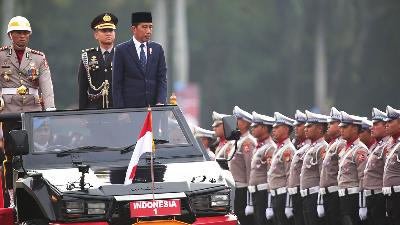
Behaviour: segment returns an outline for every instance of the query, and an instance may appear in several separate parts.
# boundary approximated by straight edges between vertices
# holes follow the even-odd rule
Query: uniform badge
[[[103,17],[103,21],[106,22],[112,21],[111,20],[111,16],[110,16],[107,14],[106,13]]]
[[[287,162],[291,161],[291,155],[290,150],[289,152],[288,150],[284,152],[283,155],[283,159],[286,163]]]
[[[37,70],[35,66],[35,63],[31,62],[29,65],[30,67],[27,72],[27,73],[29,77],[29,79],[31,79],[33,81],[37,79],[38,79],[38,75]]]
[[[4,74],[2,74],[5,80],[5,81],[9,81],[10,79],[9,75],[13,74],[12,73],[12,72],[10,69],[4,72],[2,73]]]
[[[267,152],[269,153],[265,154],[264,159],[265,157],[265,161],[266,161],[268,165],[271,165],[272,159],[272,155],[273,157],[272,153]]]
[[[93,70],[95,70],[99,68],[98,63],[99,63],[96,56],[92,56],[89,63],[89,67]]]
[[[5,68],[10,68],[10,66],[11,60],[8,58],[4,60],[2,66],[0,67]]]
[[[320,152],[322,160],[323,158],[324,160],[326,153],[325,148],[324,150],[323,148]]]
[[[356,158],[358,162],[364,162],[362,161],[366,160],[366,152],[363,150],[358,150],[356,153]]]
[[[229,157],[231,150],[229,146],[226,150],[226,156]]]
[[[250,150],[249,142],[248,144],[247,142],[243,144],[243,151],[244,153],[248,153]]]

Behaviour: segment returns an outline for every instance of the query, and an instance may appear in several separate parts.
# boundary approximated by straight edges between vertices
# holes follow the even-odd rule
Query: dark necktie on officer
[[[140,61],[143,71],[145,70],[146,62],[146,56],[144,50],[145,45],[142,43],[140,46],[141,50],[140,53]]]
[[[104,56],[104,60],[106,63],[110,55],[110,52],[106,51],[103,53]]]

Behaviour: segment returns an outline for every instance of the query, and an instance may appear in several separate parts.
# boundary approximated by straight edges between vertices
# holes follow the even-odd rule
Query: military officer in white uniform
[[[328,146],[324,138],[327,128],[327,121],[328,117],[324,115],[310,112],[311,111],[306,110],[307,121],[305,131],[306,137],[310,139],[311,143],[305,152],[301,169],[300,180],[300,192],[302,197],[304,221],[306,225],[312,225],[323,224],[323,220],[317,216],[317,203],[319,190],[320,174],[324,157]]]
[[[386,195],[387,201],[386,206],[388,215],[390,220],[390,224],[400,224],[400,110],[387,106],[386,111],[387,117],[385,120],[387,121],[386,128],[388,135],[392,135],[392,141],[387,145],[388,151],[387,156],[384,168],[383,181],[383,185],[382,192]]]
[[[368,148],[368,152],[371,153],[372,149],[375,148],[376,144],[377,144],[376,140],[371,134],[371,129],[373,124],[372,121],[368,120],[367,116],[366,118],[365,116],[364,118],[361,125],[361,132],[359,135],[360,141],[364,143],[367,147]]]
[[[275,122],[273,126],[273,137],[277,144],[277,149],[272,159],[271,166],[268,172],[268,184],[269,184],[272,206],[272,212],[271,208],[267,208],[266,214],[267,218],[273,215],[273,220],[275,225],[288,225],[293,224],[293,217],[292,204],[290,201],[290,197],[287,188],[290,167],[293,156],[296,150],[290,139],[290,135],[293,130],[293,126],[294,120],[278,112],[274,113]]]
[[[299,110],[296,110],[295,117],[294,127],[295,135],[295,140],[291,142],[293,142],[297,150],[294,155],[290,166],[290,170],[288,180],[288,190],[292,203],[294,223],[296,225],[304,225],[304,219],[303,212],[302,199],[300,193],[300,180],[301,166],[302,168],[304,154],[310,143],[310,140],[306,138],[304,128],[305,130],[305,124],[307,121],[307,115]]]
[[[195,137],[200,139],[201,143],[204,147],[207,152],[208,156],[209,154],[210,159],[215,160],[215,155],[213,151],[211,151],[210,146],[215,137],[215,131],[208,130],[197,126],[194,126],[193,131],[193,133]]]
[[[225,138],[224,133],[224,129],[223,125],[222,118],[228,116],[227,114],[221,114],[217,112],[213,111],[212,116],[213,122],[212,126],[219,143],[215,150],[215,157],[218,158],[223,158],[227,159],[232,147],[231,141],[227,141]]]
[[[387,152],[386,146],[391,142],[391,137],[387,135],[387,133],[385,129],[387,117],[385,113],[373,107],[372,112],[372,119],[373,125],[371,129],[371,136],[376,139],[376,143],[370,150],[370,152],[364,172],[364,194],[366,201],[368,219],[371,225],[387,225],[388,223],[386,216],[386,199],[382,192],[384,165],[386,160]]]
[[[309,143],[309,141],[305,136],[305,124],[307,119],[305,113],[301,112],[300,110],[296,110],[295,116],[294,129],[294,133],[295,137],[292,141],[297,150],[304,146],[304,145]]]
[[[17,16],[12,18],[9,22],[7,30],[7,34],[11,40],[12,45],[0,48],[0,86],[1,90],[0,103],[0,113],[18,113],[30,111],[55,110],[53,88],[50,70],[45,56],[42,52],[28,48],[29,39],[32,31],[29,21],[25,17]],[[6,150],[9,149],[7,142],[9,139],[9,130],[18,129],[22,126],[18,123],[7,122],[3,124],[3,129],[7,162],[5,162],[6,172],[6,187],[10,196],[10,206],[14,206],[13,199],[12,182],[11,163],[12,165],[11,154]]]
[[[265,212],[268,207],[268,200],[267,202],[268,194],[268,181],[267,172],[271,165],[271,161],[274,153],[276,149],[276,145],[271,136],[272,132],[272,127],[275,121],[273,117],[266,116],[253,111],[252,114],[253,119],[251,124],[252,128],[252,134],[257,140],[257,145],[251,163],[251,167],[249,184],[248,189],[252,194],[254,201],[254,219],[256,225],[263,225],[272,224],[272,220],[267,220]]]
[[[234,211],[241,225],[254,225],[254,219],[251,211],[246,212],[246,205],[252,205],[252,200],[251,195],[248,191],[248,187],[250,178],[251,165],[251,161],[253,156],[256,145],[256,141],[254,137],[250,134],[250,126],[252,122],[252,115],[236,106],[235,106],[233,110],[233,115],[237,117],[237,126],[239,130],[241,135],[238,141],[237,145],[237,149],[231,161],[229,161],[229,169],[231,172],[235,182],[235,186]]]
[[[55,108],[53,88],[50,70],[46,59],[44,53],[28,48],[29,38],[32,33],[32,30],[29,22],[25,17],[17,16],[11,19],[8,25],[7,33],[12,41],[12,45],[0,48],[0,77],[2,104],[2,109],[0,113],[10,113],[32,111],[40,111],[43,109],[51,110]]]
[[[340,204],[340,217],[343,225],[354,225],[362,223],[360,219],[366,219],[359,216],[363,213],[365,206],[365,202],[363,192],[363,185],[364,171],[368,156],[368,148],[360,140],[358,136],[360,132],[363,118],[349,114],[341,110],[342,117],[340,125],[341,129],[341,137],[347,141],[345,149],[343,150],[343,154],[339,160],[339,165],[338,180]]]
[[[330,112],[330,116],[328,119],[328,129],[325,138],[329,142],[329,146],[322,164],[321,172],[320,177],[320,194],[317,209],[319,217],[325,217],[325,223],[328,225],[340,225],[339,207],[338,184],[337,178],[339,167],[339,158],[342,153],[342,149],[344,149],[346,143],[347,142],[340,137],[340,131],[339,126],[341,118],[341,112],[334,107],[332,107]]]

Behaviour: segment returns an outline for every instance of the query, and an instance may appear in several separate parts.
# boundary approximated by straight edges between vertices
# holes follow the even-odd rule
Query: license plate
[[[164,220],[162,221],[141,221],[137,223],[131,224],[134,225],[191,225],[180,221],[172,220]]]
[[[181,208],[180,199],[166,199],[164,200],[158,200],[140,201],[136,201],[130,202],[130,207],[131,217],[143,217],[160,216],[177,215],[181,215]]]

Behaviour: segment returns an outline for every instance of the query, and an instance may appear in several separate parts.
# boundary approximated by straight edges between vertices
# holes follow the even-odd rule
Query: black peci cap
[[[133,24],[144,23],[152,23],[152,17],[151,12],[134,12],[136,13],[132,13],[132,26]]]

